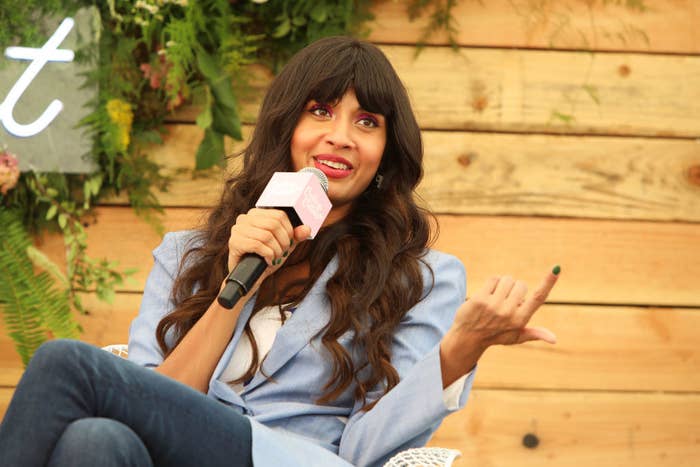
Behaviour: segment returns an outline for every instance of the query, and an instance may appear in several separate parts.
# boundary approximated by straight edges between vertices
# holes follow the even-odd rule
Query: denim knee
[[[86,418],[75,421],[68,426],[58,441],[48,464],[50,467],[83,466],[102,466],[106,467],[127,466],[153,466],[149,453],[142,441],[134,431],[120,422],[105,418]]]
[[[29,363],[29,366],[38,366],[44,368],[51,368],[63,362],[72,362],[74,357],[82,355],[87,344],[76,340],[66,339],[55,339],[43,343],[34,353]]]

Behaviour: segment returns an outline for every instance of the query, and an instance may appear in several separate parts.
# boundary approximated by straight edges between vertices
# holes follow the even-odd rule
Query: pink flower
[[[5,151],[0,152],[0,192],[4,195],[11,189],[15,187],[19,178],[20,173],[18,163],[16,156],[5,150]]]
[[[145,78],[149,79],[149,83],[152,89],[158,89],[161,85],[161,76],[160,72],[154,71],[151,65],[147,63],[140,64],[140,68],[143,73]]]
[[[157,53],[158,56],[157,61],[153,65],[149,63],[142,63],[139,68],[143,72],[144,78],[149,79],[149,83],[152,89],[157,89],[161,87],[163,81],[172,65],[168,63],[164,53],[164,49],[159,49]]]

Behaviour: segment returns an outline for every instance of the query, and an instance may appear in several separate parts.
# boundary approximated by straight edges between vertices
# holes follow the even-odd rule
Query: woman
[[[155,264],[147,282],[140,311],[130,330],[129,364],[90,346],[68,340],[49,343],[39,349],[19,384],[0,431],[0,454],[12,465],[146,465],[309,466],[380,465],[399,450],[424,444],[445,416],[465,404],[478,358],[489,345],[518,343],[536,339],[555,342],[551,331],[525,327],[557,279],[551,272],[534,295],[526,300],[526,285],[507,276],[494,278],[465,304],[465,273],[459,260],[428,249],[429,229],[426,213],[414,203],[414,190],[422,175],[422,146],[420,133],[403,86],[385,56],[373,45],[339,36],[317,41],[297,54],[273,82],[263,102],[253,138],[244,153],[243,171],[227,181],[221,200],[200,230],[168,234],[154,252]],[[328,194],[333,207],[317,237],[310,241],[308,226],[293,227],[282,211],[252,208],[274,171],[297,171],[305,167],[317,167],[329,177]],[[261,255],[270,265],[254,288],[229,311],[215,300],[229,272],[246,252]]]

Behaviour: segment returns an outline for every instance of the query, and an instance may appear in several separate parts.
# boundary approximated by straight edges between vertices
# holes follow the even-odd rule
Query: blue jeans
[[[0,465],[9,467],[52,466],[252,466],[251,453],[252,438],[249,420],[233,409],[183,384],[85,343],[68,340],[56,340],[44,344],[35,353],[17,387],[0,428]]]

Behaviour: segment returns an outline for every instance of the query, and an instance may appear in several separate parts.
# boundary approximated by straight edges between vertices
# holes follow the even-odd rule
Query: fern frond
[[[57,281],[45,271],[37,273],[33,270],[32,263],[27,253],[32,241],[24,228],[18,214],[4,209],[0,214],[0,307],[8,333],[15,342],[17,350],[25,366],[37,348],[45,341],[54,337],[77,337],[79,327],[71,312],[69,298],[69,289],[57,287]]]

